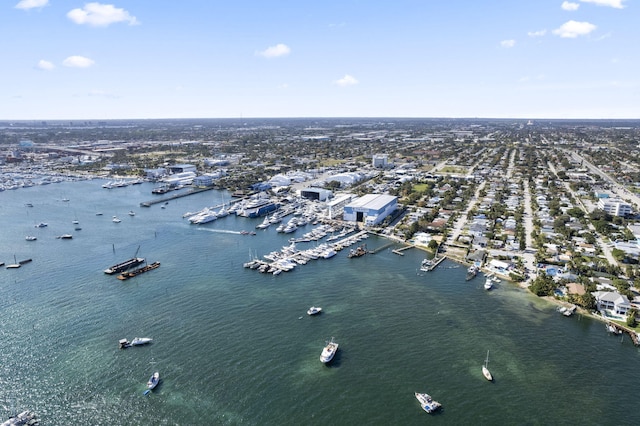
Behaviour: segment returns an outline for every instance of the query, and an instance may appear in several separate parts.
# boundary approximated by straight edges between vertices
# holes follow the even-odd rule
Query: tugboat
[[[367,254],[366,245],[367,244],[363,244],[355,249],[351,249],[349,255],[348,253],[348,258],[360,257],[366,254]]]

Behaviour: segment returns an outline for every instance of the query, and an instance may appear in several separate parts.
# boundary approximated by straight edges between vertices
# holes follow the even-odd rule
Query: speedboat
[[[325,364],[330,362],[334,357],[339,345],[334,341],[333,336],[331,340],[332,341],[327,342],[320,356],[320,361]]]
[[[117,216],[113,216],[112,221],[115,223],[120,223],[121,221]]]
[[[441,407],[440,403],[434,400],[433,400],[431,396],[425,393],[421,393],[415,392],[414,394],[416,398],[420,403],[423,410],[428,413],[432,413]]]
[[[32,236],[30,235],[25,237],[26,241],[33,241],[37,240],[37,237],[36,236]]]
[[[313,306],[308,309],[307,314],[311,316],[311,315],[315,315],[320,313],[322,310],[322,308],[321,307],[317,307]]]
[[[153,341],[151,340],[153,339],[144,337],[144,338],[135,337],[130,343],[132,346],[143,345],[147,344],[151,342]]]
[[[135,216],[135,212],[131,210],[131,211],[128,212],[128,215],[131,216]]]
[[[47,227],[48,225],[47,223],[41,222],[39,224],[35,225],[36,228],[40,228]]]
[[[484,285],[484,289],[486,290],[490,290],[493,286],[493,280],[491,278],[487,278]]]

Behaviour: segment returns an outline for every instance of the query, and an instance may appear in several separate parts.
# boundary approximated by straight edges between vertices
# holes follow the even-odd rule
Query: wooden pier
[[[393,253],[399,255],[404,256],[403,250],[404,251],[410,249],[414,247],[413,245],[409,245],[398,249],[392,250]]]

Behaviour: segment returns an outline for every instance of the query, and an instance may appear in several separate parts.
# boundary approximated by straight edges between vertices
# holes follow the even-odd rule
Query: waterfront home
[[[597,311],[609,311],[617,315],[622,316],[626,315],[631,306],[630,302],[627,297],[616,292],[601,291],[597,291],[592,293],[596,300]]]

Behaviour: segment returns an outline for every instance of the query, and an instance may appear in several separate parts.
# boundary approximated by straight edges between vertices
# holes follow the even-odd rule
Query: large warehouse
[[[373,226],[381,222],[397,208],[397,197],[383,194],[367,194],[344,206],[343,220],[347,221],[362,222],[367,226]]]

